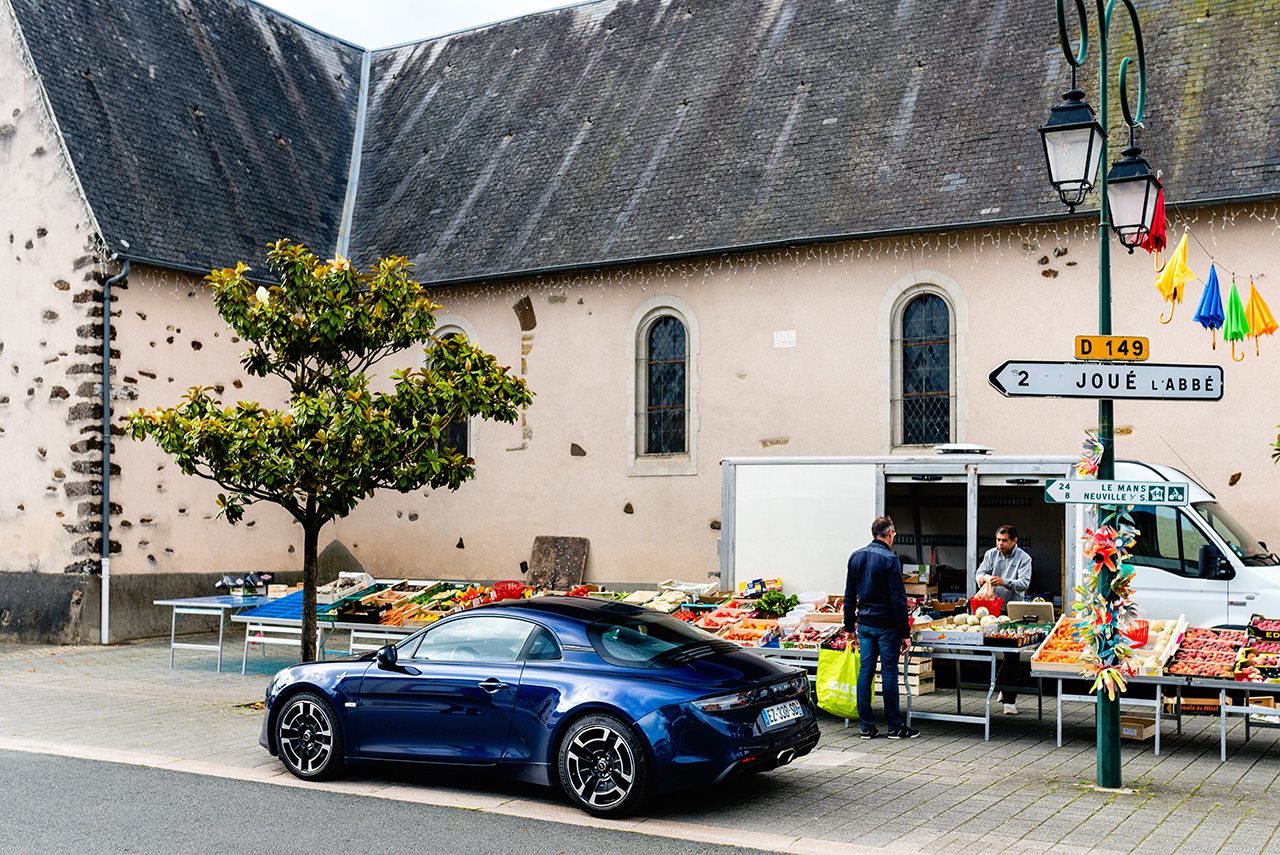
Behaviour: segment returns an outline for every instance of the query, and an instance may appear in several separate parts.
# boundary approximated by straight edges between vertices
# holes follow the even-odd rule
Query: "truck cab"
[[[1207,490],[1180,471],[1162,465],[1117,460],[1114,473],[1117,480],[1187,482],[1190,486],[1188,507],[1138,506],[1130,512],[1139,534],[1132,551],[1134,596],[1147,616],[1155,618],[1185,614],[1191,626],[1244,626],[1253,614],[1280,615],[1280,559],[1249,534]]]

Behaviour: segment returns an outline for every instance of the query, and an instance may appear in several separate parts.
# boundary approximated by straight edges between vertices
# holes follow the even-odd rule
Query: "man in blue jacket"
[[[844,629],[852,634],[856,623],[860,662],[857,686],[857,701],[861,738],[870,739],[880,735],[874,721],[871,700],[877,660],[881,660],[883,700],[889,739],[915,738],[920,732],[906,725],[900,712],[898,691],[899,659],[910,646],[909,618],[900,562],[891,549],[895,535],[894,523],[887,517],[878,517],[871,526],[873,540],[869,545],[854,552],[849,559],[845,596]]]

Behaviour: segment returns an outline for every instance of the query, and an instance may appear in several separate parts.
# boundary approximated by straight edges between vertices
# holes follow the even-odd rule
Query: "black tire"
[[[342,734],[331,706],[321,695],[305,690],[289,697],[276,717],[274,729],[278,756],[290,773],[303,780],[324,780],[335,777],[344,763]]]
[[[593,816],[604,818],[621,818],[640,810],[649,798],[651,787],[650,764],[642,737],[628,724],[616,716],[605,714],[591,714],[572,722],[564,733],[558,748],[559,783],[571,803]]]

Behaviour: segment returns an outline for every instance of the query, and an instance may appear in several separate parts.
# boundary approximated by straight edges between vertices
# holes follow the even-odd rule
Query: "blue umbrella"
[[[1210,271],[1194,320],[1199,323],[1205,328],[1214,330],[1213,347],[1216,350],[1216,330],[1222,328],[1225,319],[1222,300],[1215,267],[1211,265]]]

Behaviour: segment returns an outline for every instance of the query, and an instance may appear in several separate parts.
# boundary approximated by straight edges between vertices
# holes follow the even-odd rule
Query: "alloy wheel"
[[[301,776],[312,777],[323,773],[333,760],[335,743],[334,726],[329,711],[322,702],[307,696],[301,696],[291,701],[281,714],[278,729],[278,746],[281,757],[293,772]]]
[[[604,724],[592,724],[575,734],[568,744],[565,758],[567,777],[566,783],[584,804],[599,809],[606,809],[619,804],[630,794],[636,782],[636,758],[626,735]]]

